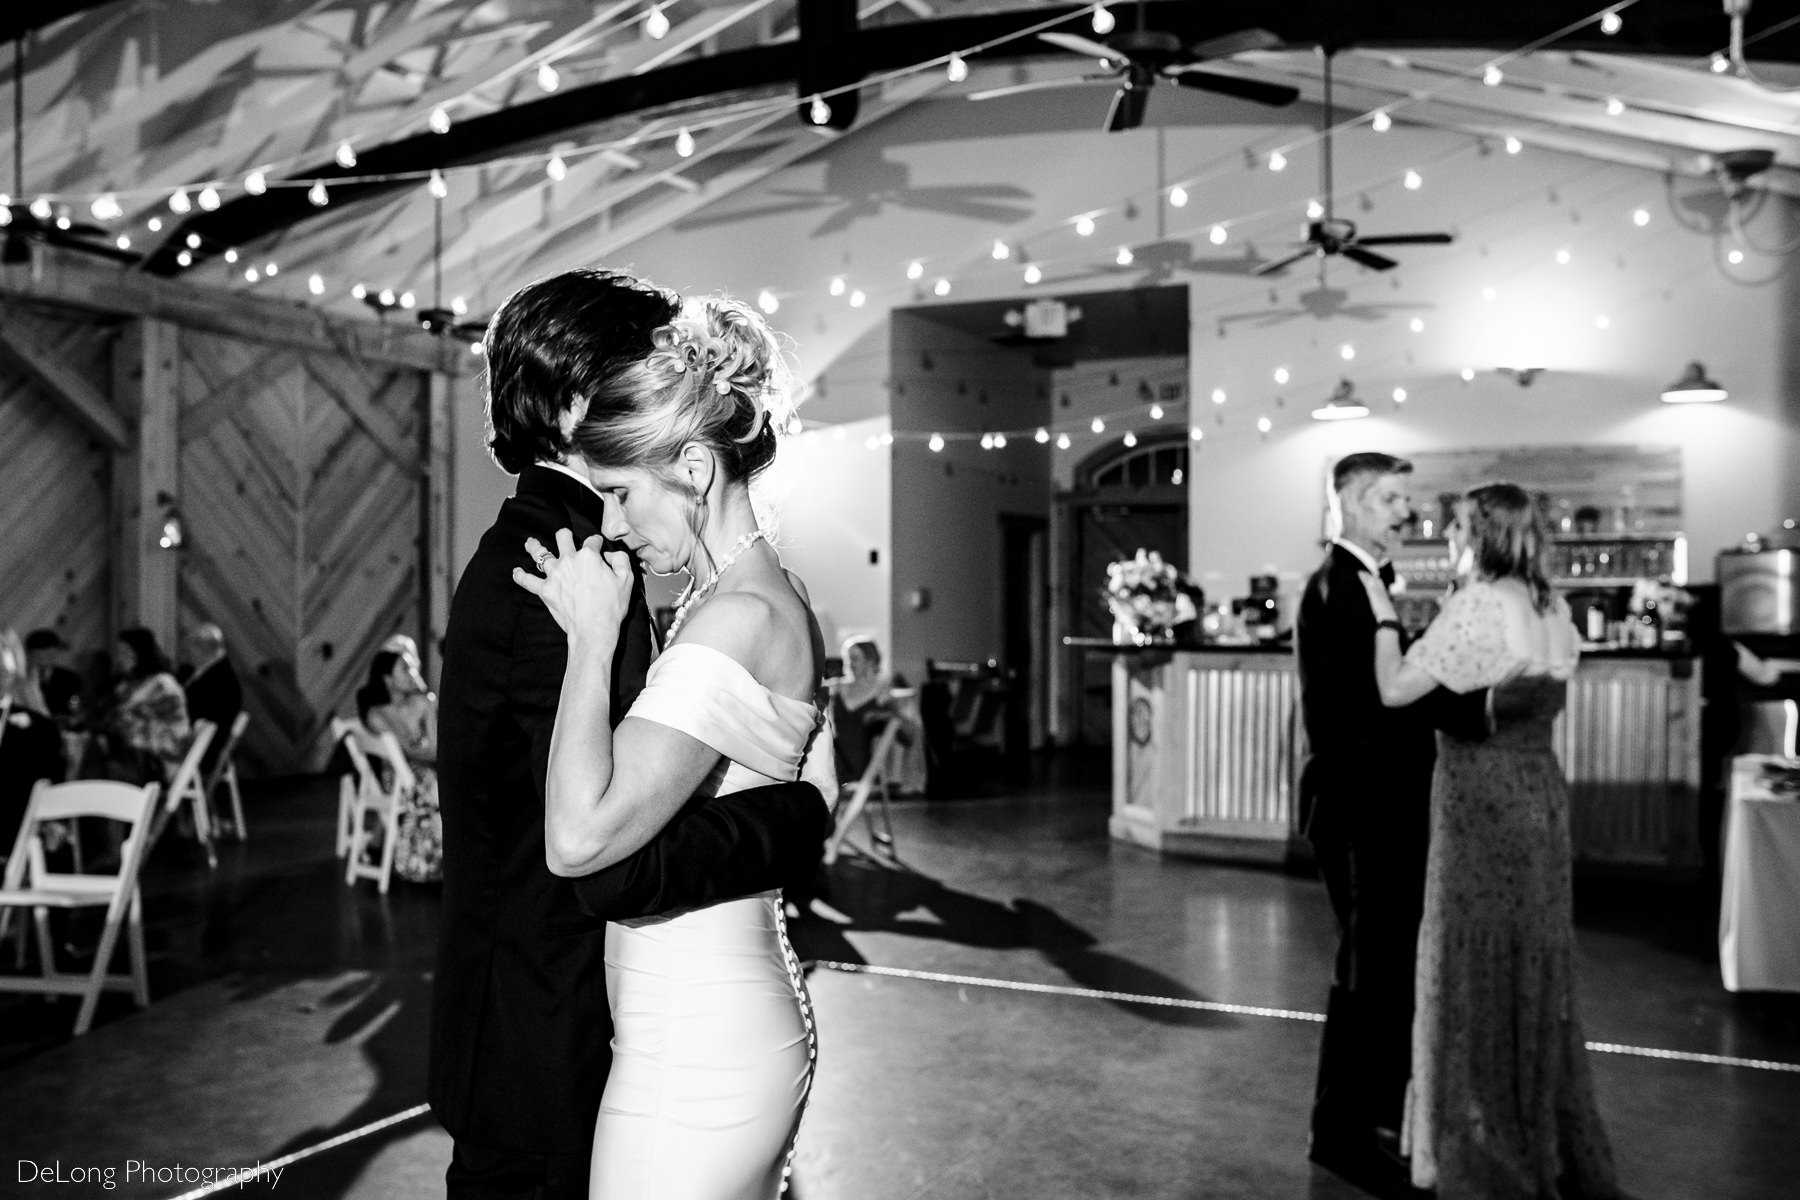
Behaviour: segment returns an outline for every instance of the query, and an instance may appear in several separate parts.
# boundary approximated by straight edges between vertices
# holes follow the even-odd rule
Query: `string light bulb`
[[[1222,245],[1227,241],[1228,233],[1226,227],[1222,224],[1214,224],[1209,233],[1209,240],[1214,245]]]
[[[177,253],[176,259],[178,266],[185,268],[191,265],[193,261],[193,257],[190,251],[184,249]]]
[[[1633,211],[1631,218],[1634,224],[1641,228],[1647,226],[1651,219],[1650,214],[1646,208],[1640,207]]]
[[[1306,209],[1306,215],[1309,220],[1320,220],[1324,215],[1324,207],[1316,198],[1308,202]]]
[[[1727,256],[1728,262],[1732,265],[1740,265],[1744,260],[1744,253],[1740,250],[1735,248],[1730,250]]]
[[[160,232],[163,226],[162,218],[156,216],[152,216],[147,220],[146,225],[150,232]]]
[[[906,272],[906,277],[910,280],[916,281],[921,278],[924,272],[922,262],[916,260],[909,263]]]
[[[1475,377],[1475,373],[1473,368],[1464,366],[1459,374],[1464,383],[1472,382]]]
[[[1605,111],[1607,115],[1616,117],[1623,114],[1626,106],[1618,97],[1608,97],[1605,103]]]
[[[1198,442],[1202,441],[1204,437],[1204,431],[1198,426],[1190,426],[1189,435],[1191,441]]]
[[[696,147],[694,138],[686,126],[682,126],[677,134],[674,145],[675,150],[678,156],[684,158],[691,157],[695,152]]]
[[[1497,64],[1489,63],[1483,71],[1483,82],[1487,87],[1498,87],[1504,80],[1504,75],[1500,68]]]
[[[1034,285],[1041,281],[1042,277],[1042,273],[1039,267],[1035,264],[1029,264],[1024,268],[1023,279],[1027,285]]]
[[[1371,119],[1371,128],[1378,133],[1388,132],[1392,125],[1392,119],[1386,109],[1377,109]]]
[[[1033,440],[1040,445],[1049,443],[1050,438],[1049,431],[1044,427],[1039,427],[1033,436]]]
[[[968,64],[959,53],[951,53],[946,65],[946,74],[950,83],[960,83],[967,79],[969,71]]]
[[[196,233],[190,232],[185,239],[186,246],[190,249],[199,249],[201,244],[201,237]]]
[[[445,106],[439,104],[432,111],[428,119],[428,126],[432,132],[442,135],[449,132],[452,122],[450,115]]]
[[[945,440],[941,434],[933,431],[928,440],[928,449],[934,453],[941,452],[945,446]]]
[[[323,207],[329,204],[329,192],[323,180],[315,180],[308,192],[308,198],[311,204],[317,207]]]
[[[1354,346],[1348,343],[1341,344],[1339,352],[1342,360],[1347,361],[1355,360],[1356,352]]]
[[[1424,332],[1425,324],[1422,318],[1414,317],[1409,323],[1410,331],[1416,334]]]
[[[857,289],[852,291],[849,297],[849,303],[852,308],[860,308],[865,306],[867,298],[865,293],[862,289]]]
[[[1097,416],[1092,419],[1090,426],[1092,432],[1096,434],[1104,433],[1106,426],[1104,420]]]
[[[1215,405],[1223,405],[1227,400],[1227,394],[1223,388],[1216,387],[1212,390],[1210,398]]]
[[[170,210],[178,214],[184,214],[191,211],[192,205],[185,189],[178,189],[169,197],[168,206]],[[36,212],[36,202],[32,210]]]
[[[990,450],[994,449],[994,435],[990,433],[984,432],[981,436],[979,440],[980,447],[984,450]]]
[[[229,264],[235,264],[238,260],[240,256],[238,251],[234,248],[227,248],[223,255],[224,260]]]
[[[1512,155],[1516,155],[1520,153],[1523,147],[1522,140],[1515,136],[1509,135],[1504,139],[1504,147],[1507,154]]]
[[[308,289],[311,294],[316,296],[324,294],[325,288],[325,282],[323,278],[320,274],[314,273],[309,276],[308,283]]]
[[[1134,260],[1132,251],[1129,246],[1121,246],[1118,251],[1115,257],[1116,264],[1122,267],[1131,265]]]
[[[994,260],[1007,260],[1011,255],[1011,250],[1005,241],[996,239],[992,245],[991,255]]]
[[[272,278],[278,274],[279,268],[277,263],[271,261],[266,264],[264,269],[264,273],[267,277]]]
[[[1595,317],[1595,325],[1598,330],[1606,330],[1610,328],[1611,322],[1608,316],[1602,314]]]
[[[1571,262],[1572,258],[1571,252],[1565,248],[1560,248],[1555,252],[1554,259],[1558,265],[1567,265]]]
[[[96,220],[106,221],[114,219],[122,215],[122,209],[113,193],[107,193],[95,198],[89,209]]]
[[[244,272],[244,277],[247,282],[255,283],[260,280],[260,273],[256,267],[250,265]]]
[[[758,293],[757,302],[759,309],[766,314],[774,314],[779,308],[779,301],[773,292],[768,289],[763,289]]]
[[[559,73],[552,64],[546,61],[540,64],[536,74],[536,79],[539,89],[546,93],[552,93],[558,90],[561,81]]]
[[[998,449],[1006,448],[1007,443],[1006,435],[1002,432],[996,432],[993,436],[993,448]]]
[[[940,277],[936,282],[933,289],[934,293],[940,297],[948,295],[951,290],[951,282],[946,278]]]
[[[828,287],[829,294],[834,297],[845,295],[847,285],[842,277],[833,277],[830,281]]]
[[[131,246],[131,240],[129,236],[121,234],[115,240],[115,244],[119,250],[129,250]],[[6,222],[0,222],[1,225]]]
[[[1403,186],[1409,190],[1419,190],[1422,186],[1422,176],[1417,170],[1409,169],[1403,177]]]
[[[1091,20],[1091,29],[1097,34],[1104,35],[1112,32],[1116,25],[1116,21],[1105,4],[1096,4]]]
[[[1087,237],[1095,233],[1096,225],[1092,217],[1085,215],[1078,219],[1075,225],[1075,231],[1078,236]]]
[[[1618,34],[1622,27],[1622,18],[1616,10],[1608,10],[1601,17],[1599,26],[1602,33],[1609,36]]]
[[[1260,434],[1267,435],[1272,429],[1272,421],[1266,416],[1258,419],[1257,424],[1257,428]]]
[[[391,288],[385,288],[378,294],[377,299],[381,306],[391,308],[396,304],[397,300],[396,296]]]
[[[1164,410],[1160,404],[1152,404],[1148,411],[1149,415],[1152,420],[1161,420],[1164,416]]]
[[[1268,169],[1273,172],[1279,172],[1285,169],[1288,161],[1285,155],[1280,150],[1270,153],[1267,161]]]
[[[670,22],[664,12],[661,4],[653,5],[645,20],[645,31],[651,39],[659,40],[667,36],[670,30]]]
[[[823,126],[831,121],[832,112],[830,107],[821,95],[815,94],[812,99],[809,109],[809,118],[814,125]]]
[[[265,172],[259,169],[251,172],[245,177],[244,188],[250,195],[263,195],[267,190],[267,180]]]
[[[1055,441],[1056,447],[1060,450],[1069,450],[1072,444],[1070,437],[1067,433],[1059,433]]]
[[[399,298],[399,304],[402,309],[410,310],[416,305],[416,295],[410,290],[402,293]]]
[[[441,170],[434,168],[429,175],[428,190],[433,197],[441,199],[447,197],[447,182]]]
[[[1404,404],[1407,398],[1408,394],[1405,388],[1397,386],[1392,390],[1392,396],[1393,402],[1397,405]]]
[[[1135,447],[1138,439],[1133,431],[1127,431],[1122,438],[1123,445],[1127,448]]]
[[[1273,379],[1279,385],[1284,385],[1290,381],[1290,373],[1286,367],[1282,366],[1275,369],[1273,373]]]
[[[346,169],[355,168],[357,161],[357,157],[353,147],[349,141],[345,140],[338,145],[334,156],[335,160],[340,167]]]
[[[558,154],[552,156],[546,164],[546,173],[551,180],[559,182],[566,178],[567,172],[566,161]]]
[[[362,282],[357,282],[351,289],[351,294],[353,298],[359,301],[364,300],[368,294],[366,286]]]
[[[463,316],[467,314],[468,310],[468,305],[465,299],[460,294],[452,298],[451,305],[451,309],[454,315],[459,316]]]
[[[1723,74],[1730,70],[1731,66],[1729,58],[1722,52],[1715,52],[1711,57],[1709,65],[1712,73],[1717,74]]]

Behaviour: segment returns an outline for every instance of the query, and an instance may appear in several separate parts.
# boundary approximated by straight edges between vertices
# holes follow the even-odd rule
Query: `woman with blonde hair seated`
[[[436,771],[437,751],[437,705],[423,679],[417,658],[410,652],[382,649],[372,659],[367,683],[355,694],[362,723],[374,734],[392,733],[414,772],[416,785],[402,801],[394,859],[394,872],[410,882],[429,882],[442,878],[442,832]]]
[[[1384,705],[1407,705],[1440,685],[1462,694],[1513,679],[1538,686],[1484,742],[1467,741],[1440,731],[1432,791],[1424,915],[1418,936],[1412,1054],[1402,1139],[1415,1187],[1433,1189],[1445,1200],[1617,1195],[1614,1167],[1598,1109],[1576,1003],[1568,786],[1552,745],[1552,729],[1577,663],[1579,641],[1566,603],[1552,591],[1544,569],[1545,525],[1531,497],[1515,484],[1494,483],[1471,489],[1459,503],[1447,536],[1464,578],[1425,633],[1402,655],[1400,626],[1385,588],[1368,576],[1369,599],[1378,622],[1373,654]]]

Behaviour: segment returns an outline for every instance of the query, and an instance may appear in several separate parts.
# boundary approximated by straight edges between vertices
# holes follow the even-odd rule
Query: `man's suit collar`
[[[604,503],[597,493],[568,474],[539,464],[532,464],[520,473],[514,495],[521,497],[540,497],[586,514],[598,528],[604,518]]]
[[[1346,538],[1332,538],[1331,544],[1334,550],[1346,556],[1351,564],[1367,571],[1372,574],[1377,574],[1379,570],[1379,561],[1365,549],[1350,542]]]

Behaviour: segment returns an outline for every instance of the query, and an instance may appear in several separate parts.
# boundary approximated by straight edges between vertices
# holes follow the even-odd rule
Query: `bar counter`
[[[1298,708],[1298,679],[1292,651],[1286,646],[1123,647],[1069,640],[1112,655],[1113,805],[1108,831],[1116,838],[1175,855],[1284,862],[1298,841],[1296,785],[1305,748]],[[1699,774],[1700,663],[1691,655],[1647,650],[1599,651],[1584,653],[1555,733],[1557,751],[1571,782],[1571,827],[1577,861],[1685,871],[1700,863],[1696,835]]]

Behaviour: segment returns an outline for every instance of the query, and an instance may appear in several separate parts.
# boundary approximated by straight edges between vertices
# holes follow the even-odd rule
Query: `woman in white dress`
[[[689,301],[680,317],[655,333],[656,351],[622,375],[610,394],[592,397],[576,439],[595,486],[607,500],[606,536],[622,541],[653,572],[689,571],[693,579],[643,691],[621,720],[609,710],[610,665],[632,578],[623,554],[601,556],[598,538],[578,549],[563,529],[554,552],[530,541],[544,578],[520,571],[517,582],[542,597],[569,638],[569,655],[547,769],[546,854],[552,872],[573,877],[613,865],[644,845],[693,795],[724,793],[806,776],[834,796],[829,745],[820,745],[822,642],[804,590],[765,538],[747,491],[750,479],[774,458],[782,373],[779,346],[759,315],[735,301]],[[786,937],[781,893],[770,892],[607,929],[607,989],[615,1023],[614,1056],[596,1127],[589,1195],[605,1200],[770,1200],[781,1192],[812,1076],[815,1047],[811,1010],[797,961]]]

